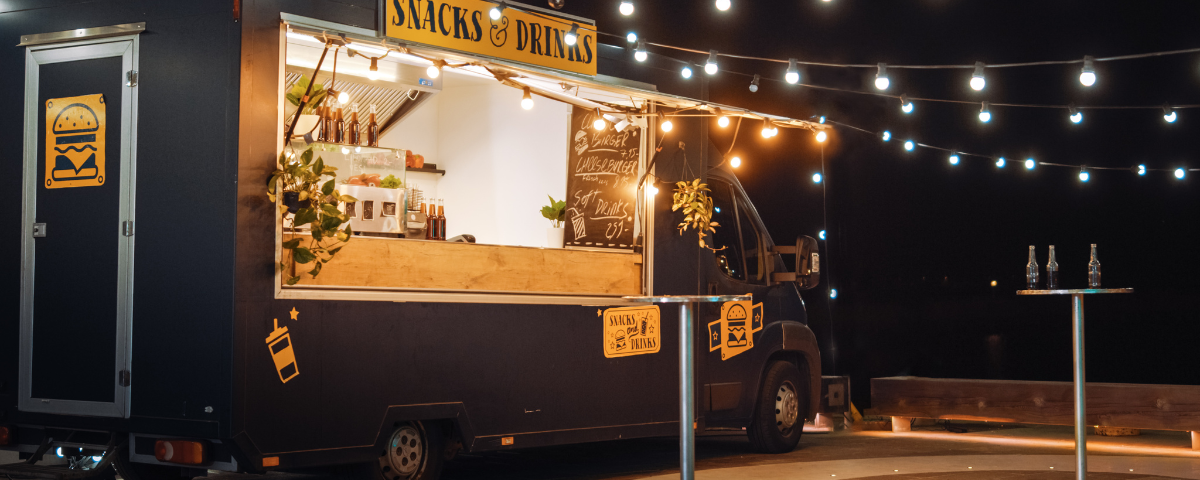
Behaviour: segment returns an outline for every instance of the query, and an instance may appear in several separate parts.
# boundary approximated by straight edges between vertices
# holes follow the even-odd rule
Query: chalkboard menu
[[[603,131],[598,131],[592,126],[596,118],[593,110],[575,107],[571,116],[570,149],[568,156],[568,169],[564,245],[570,247],[632,249],[634,240],[634,220],[641,138],[641,130],[632,124],[619,133],[610,122]]]

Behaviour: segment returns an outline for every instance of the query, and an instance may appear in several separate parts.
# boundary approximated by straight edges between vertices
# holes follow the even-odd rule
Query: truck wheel
[[[183,470],[181,467],[131,462],[128,458],[128,452],[119,452],[113,460],[113,466],[122,479],[127,480],[191,480],[191,476],[183,476]]]
[[[775,361],[768,366],[748,432],[750,441],[756,450],[766,453],[784,453],[793,450],[797,444],[803,431],[804,417],[808,409],[808,391],[806,383],[795,365],[786,361]]]
[[[385,450],[381,452],[371,480],[436,480],[440,475],[444,459],[445,443],[445,434],[440,424],[413,422],[399,424],[389,440]]]

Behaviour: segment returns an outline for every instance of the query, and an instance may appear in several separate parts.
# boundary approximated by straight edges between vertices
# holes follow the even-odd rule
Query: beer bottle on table
[[[1089,288],[1100,288],[1101,282],[1100,262],[1098,261],[1097,250],[1097,244],[1091,244],[1090,260],[1088,264],[1088,272]]]
[[[1049,255],[1048,262],[1046,266],[1047,274],[1047,278],[1046,289],[1057,289],[1059,286],[1059,266],[1056,260],[1055,245],[1049,245]]]
[[[1031,290],[1035,290],[1038,288],[1039,278],[1038,266],[1036,262],[1035,253],[1035,246],[1031,245],[1029,247],[1029,257],[1026,269],[1027,283],[1027,288]]]

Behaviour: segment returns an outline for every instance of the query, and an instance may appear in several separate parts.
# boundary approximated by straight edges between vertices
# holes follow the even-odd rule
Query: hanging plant
[[[273,172],[267,187],[268,198],[273,203],[277,201],[277,194],[281,193],[283,197],[279,210],[281,216],[294,215],[292,222],[294,229],[308,224],[311,234],[311,239],[306,246],[301,246],[302,238],[296,238],[282,243],[282,248],[291,252],[291,258],[298,264],[312,264],[312,269],[306,273],[314,277],[319,274],[324,264],[330,261],[350,239],[353,233],[349,223],[350,217],[337,209],[341,202],[356,202],[357,198],[347,195],[340,195],[336,190],[336,167],[325,165],[321,157],[313,161],[313,151],[310,147],[298,157],[289,158],[281,153],[277,170]],[[294,268],[285,283],[295,285],[300,279]],[[285,262],[279,262],[280,272],[286,272],[289,268]]]
[[[725,247],[715,249],[708,245],[705,239],[707,232],[715,232],[715,227],[721,226],[716,222],[712,221],[713,206],[712,199],[708,196],[709,189],[705,183],[700,183],[700,179],[696,179],[691,182],[683,181],[677,182],[674,190],[672,211],[677,211],[682,208],[685,216],[683,221],[677,226],[681,236],[690,227],[698,233],[699,246],[714,251],[723,250]]]

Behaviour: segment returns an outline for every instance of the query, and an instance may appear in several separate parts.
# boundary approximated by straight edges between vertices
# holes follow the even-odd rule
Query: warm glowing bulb
[[[573,46],[576,45],[577,41],[577,35],[571,33],[567,33],[564,39],[566,44],[569,46]]]
[[[985,78],[981,76],[973,76],[970,82],[970,86],[974,91],[980,91],[985,88],[986,84]]]
[[[767,127],[764,127],[761,132],[762,136],[765,138],[769,138],[772,136],[771,133],[771,129]]]
[[[960,161],[960,157],[956,154],[952,154],[949,158],[949,163],[952,165],[958,165]]]
[[[607,126],[606,120],[602,118],[597,118],[593,124],[594,129],[600,131],[604,130]]]
[[[891,137],[891,135],[890,131],[886,131],[882,132],[881,137],[884,142],[890,141]]]
[[[531,110],[533,108],[534,104],[533,100],[530,98],[523,98],[521,101],[521,105],[523,109],[527,110]]]
[[[619,7],[619,10],[622,15],[628,16],[634,14],[634,4],[630,1],[622,1]]]
[[[718,125],[723,128],[728,126],[730,123],[729,117],[725,116],[720,116],[718,119]]]
[[[356,146],[354,150],[356,154],[357,153],[361,153],[361,146]]]
[[[344,92],[339,92],[338,96],[337,97],[338,102],[343,105],[348,104],[349,100],[350,97],[349,97],[348,93],[343,91]]]
[[[440,76],[441,70],[437,65],[432,65],[428,67],[426,72],[430,78],[437,78]]]
[[[911,140],[907,140],[904,144],[904,149],[907,151],[913,151],[915,148],[915,143]]]
[[[815,173],[812,175],[812,179],[813,183],[821,183],[823,179],[821,173]]]
[[[902,112],[906,114],[911,114],[914,110],[914,105],[911,101],[902,105]]]
[[[636,33],[634,32],[629,32],[626,37],[628,43],[636,43],[638,38]]]
[[[1036,162],[1033,158],[1029,158],[1025,160],[1024,164],[1025,168],[1031,170],[1035,168],[1036,166]]]
[[[341,152],[343,155],[351,153],[348,147],[343,146],[342,148],[341,146]]]
[[[1079,79],[1082,85],[1090,87],[1095,84],[1096,80],[1096,76],[1094,72],[1085,71],[1081,73]]]
[[[739,168],[742,162],[740,158],[735,156],[730,160],[730,164],[732,168]]]
[[[731,6],[730,0],[716,0],[716,6],[719,10],[724,11],[728,10]]]
[[[669,132],[673,129],[673,125],[671,121],[670,120],[666,120],[661,123],[661,129],[665,132]]]
[[[490,18],[494,21],[499,20],[501,17],[502,13],[499,7],[494,7],[490,10],[489,14]]]
[[[890,80],[885,76],[883,77],[877,77],[875,80],[875,85],[877,89],[882,90],[886,90],[890,85]]]
[[[827,137],[827,133],[824,131],[819,131],[816,135],[816,140],[817,142],[822,143],[826,141]]]
[[[647,191],[652,195],[656,195],[660,192],[659,191],[655,186],[651,185],[647,187]]]
[[[1178,179],[1182,179],[1186,176],[1186,171],[1182,168],[1177,168],[1174,172],[1174,176]]]
[[[705,72],[709,75],[713,75],[717,73],[718,71],[718,65],[714,63],[707,63],[705,66]]]
[[[648,55],[646,51],[642,50],[636,50],[635,53],[634,57],[638,62],[642,62],[646,60]]]
[[[372,81],[378,80],[379,76],[379,75],[378,71],[368,71],[367,74],[368,79]]]
[[[990,112],[984,111],[979,113],[979,120],[984,123],[986,123],[990,122],[991,118],[991,116]]]
[[[1085,170],[1081,170],[1081,171],[1078,176],[1080,181],[1083,182],[1088,182],[1090,179],[1090,173]]]
[[[1081,123],[1081,122],[1083,118],[1082,112],[1077,112],[1073,113],[1075,114],[1070,115],[1070,118],[1071,122],[1076,124]]]
[[[787,72],[785,76],[785,80],[790,84],[796,84],[799,80],[799,72]]]
[[[684,66],[681,71],[681,73],[682,77],[686,79],[691,77],[692,75],[692,69],[688,66]]]

